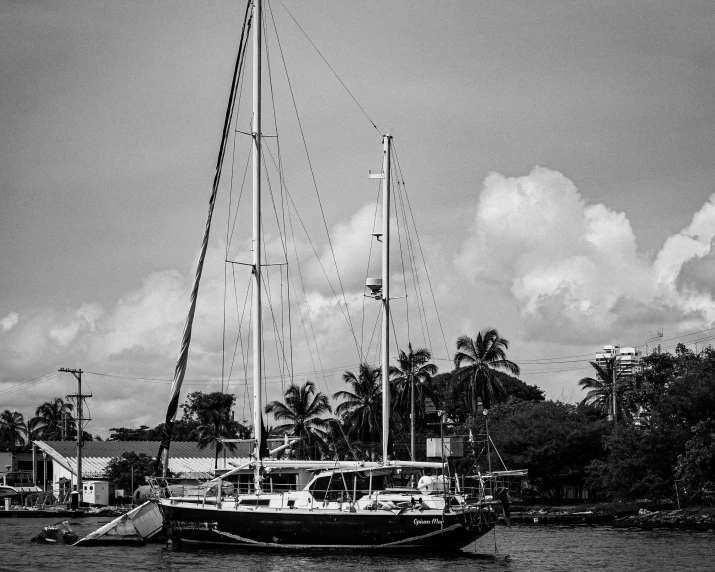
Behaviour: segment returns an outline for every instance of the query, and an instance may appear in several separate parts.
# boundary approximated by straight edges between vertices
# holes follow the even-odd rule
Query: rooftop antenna
[[[663,337],[663,328],[661,328],[661,329],[657,331],[656,335],[652,337],[645,340],[645,343],[646,355],[648,355],[648,348],[649,342],[656,342],[660,341]]]

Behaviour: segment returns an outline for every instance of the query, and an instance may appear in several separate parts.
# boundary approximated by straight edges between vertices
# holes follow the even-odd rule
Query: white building
[[[200,449],[195,442],[172,442],[168,469],[178,478],[184,480],[205,480],[250,462],[253,448],[253,440],[245,440],[235,444],[235,451],[226,450],[215,460],[213,448]],[[151,457],[155,456],[159,447],[159,441],[88,441],[83,444],[82,454],[83,502],[94,504],[104,504],[113,494],[112,488],[99,483],[107,481],[105,474],[108,463],[126,452],[143,453]],[[76,443],[72,441],[38,441],[33,441],[33,446],[43,453],[39,462],[49,465],[47,472],[51,479],[47,486],[60,499],[65,499],[77,481],[77,452]],[[300,471],[296,469],[290,474],[267,476],[267,488],[286,486],[294,489],[301,480],[297,476]],[[295,438],[271,439],[267,443],[275,456],[281,456],[283,448],[294,442]],[[239,486],[248,487],[253,478],[253,469],[247,469],[236,479]],[[307,482],[312,474],[301,476]]]
[[[633,347],[623,347],[616,345],[605,345],[603,349],[603,353],[595,353],[595,360],[596,364],[604,368],[615,358],[620,375],[634,375],[641,371],[641,351]]]

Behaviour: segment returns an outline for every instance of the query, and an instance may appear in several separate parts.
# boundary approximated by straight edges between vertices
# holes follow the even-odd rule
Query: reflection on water
[[[352,572],[373,572],[387,570],[392,572],[479,571],[539,572],[544,571],[589,571],[598,570],[638,572],[666,571],[671,572],[713,572],[715,568],[715,536],[714,532],[642,531],[623,530],[600,527],[517,526],[510,528],[498,527],[495,534],[484,537],[460,555],[445,557],[430,556],[350,554],[327,553],[315,555],[216,550],[165,551],[162,545],[151,545],[141,548],[116,547],[78,548],[54,545],[36,545],[28,542],[43,526],[54,523],[53,519],[0,519],[0,569],[27,572],[40,569],[81,571],[88,570],[109,570],[113,572],[155,570],[200,572],[218,570],[249,570],[253,572],[348,570]],[[109,520],[95,518],[70,522],[72,527],[81,537]]]

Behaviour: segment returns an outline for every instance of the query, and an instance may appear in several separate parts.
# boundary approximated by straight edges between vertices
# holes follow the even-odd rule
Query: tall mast
[[[253,276],[253,337],[252,335],[253,353],[254,431],[256,446],[255,487],[257,491],[261,489],[261,475],[262,461],[261,457],[262,443],[262,397],[261,393],[262,377],[262,324],[261,291],[261,195],[261,56],[262,0],[254,0],[253,59],[253,126],[252,130],[253,146],[252,152],[253,158]]]
[[[383,223],[382,246],[382,290],[383,294],[382,323],[382,409],[383,463],[388,461],[388,448],[390,425],[390,395],[389,372],[389,336],[390,304],[389,300],[390,290],[389,274],[390,236],[390,156],[391,136],[387,133],[383,138],[384,155],[383,160]]]

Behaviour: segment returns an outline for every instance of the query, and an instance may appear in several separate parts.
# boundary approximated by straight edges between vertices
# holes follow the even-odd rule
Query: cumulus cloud
[[[75,312],[68,322],[54,327],[49,330],[48,335],[52,339],[61,347],[65,347],[76,339],[77,335],[82,331],[91,332],[95,331],[96,320],[104,313],[100,306],[92,304],[83,304]]]
[[[711,199],[682,231],[668,239],[653,260],[639,252],[634,232],[625,214],[585,201],[572,181],[556,171],[538,167],[520,178],[489,174],[475,200],[474,217],[465,238],[454,257],[444,256],[453,246],[428,240],[428,256],[437,304],[443,320],[432,329],[432,341],[420,325],[422,309],[431,312],[431,294],[423,290],[426,306],[417,309],[414,298],[404,298],[401,263],[394,267],[394,341],[432,347],[436,357],[447,358],[455,337],[492,325],[518,345],[520,355],[554,342],[566,345],[598,345],[616,336],[622,340],[642,339],[642,334],[665,324],[671,330],[687,331],[711,325],[714,319],[715,199]],[[138,287],[115,300],[84,304],[71,309],[39,308],[13,312],[0,321],[0,381],[22,381],[63,366],[80,366],[86,370],[165,380],[172,376],[184,324],[194,264],[182,271],[168,270],[149,274]],[[287,288],[279,282],[286,267],[273,265],[264,271],[264,337],[266,348],[267,399],[276,399],[289,379],[280,377],[291,361],[299,382],[312,378],[327,394],[339,389],[342,370],[359,362],[359,345],[366,360],[377,360],[379,304],[362,296],[375,212],[374,205],[365,205],[330,230],[346,294],[336,299],[305,236],[288,245],[293,280],[290,285],[292,328],[287,327]],[[224,276],[225,244],[218,238],[210,244],[196,312],[185,390],[219,390],[222,371],[231,373],[231,391],[250,409],[250,392],[244,392],[245,372],[250,372],[250,267],[230,266]],[[160,420],[170,385],[153,379],[90,378],[97,400],[92,409],[104,435],[108,427],[156,423]],[[39,386],[24,394],[16,407],[31,410],[60,389]],[[315,249],[337,290],[334,263],[326,241],[314,235]],[[272,262],[284,259],[281,238],[267,235],[266,250]],[[248,262],[252,253],[245,247],[228,258]],[[380,254],[373,247],[371,274],[379,273]],[[333,372],[325,377],[307,373],[322,368]],[[297,275],[296,252],[304,275]],[[412,330],[407,331],[407,303]],[[224,315],[224,283],[228,286]]]
[[[602,204],[587,204],[573,183],[558,171],[536,167],[527,176],[509,177],[494,173],[486,177],[478,200],[474,222],[455,262],[470,279],[498,283],[509,292],[516,303],[525,333],[532,338],[598,343],[616,333],[634,335],[667,321],[679,328],[712,323],[715,314],[710,294],[687,287],[677,281],[685,264],[710,255],[715,234],[715,205],[711,200],[695,215],[691,224],[677,235],[669,238],[653,262],[640,255],[632,228],[624,213],[615,212]]]
[[[19,318],[19,314],[16,312],[11,312],[0,321],[0,328],[3,332],[7,332],[13,328],[18,322]]]

